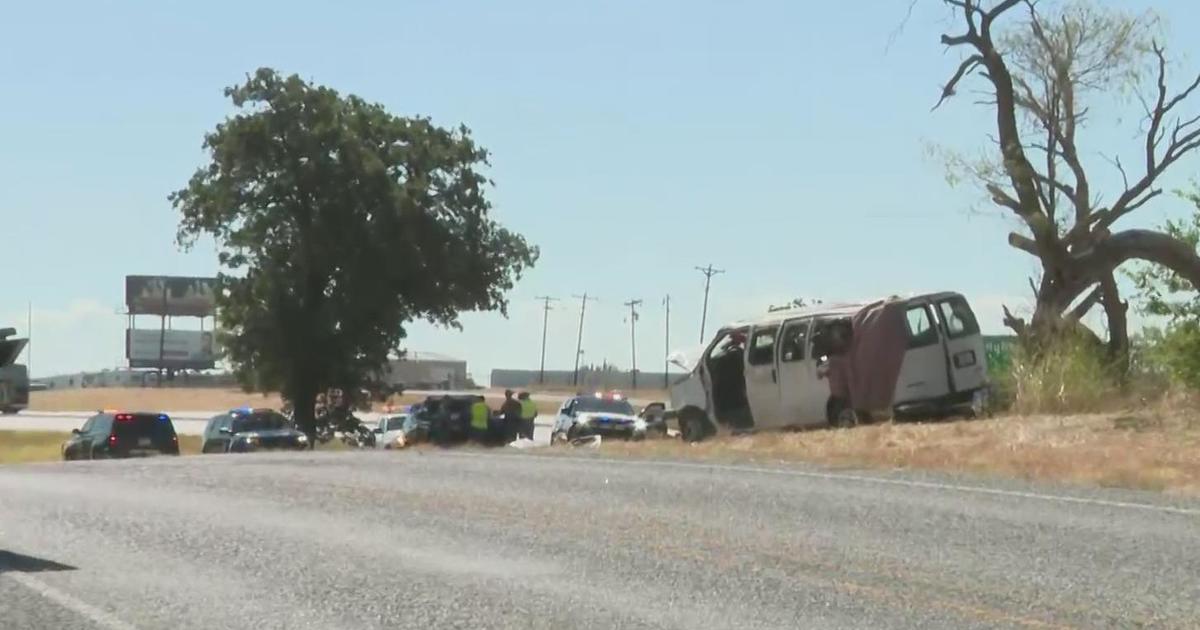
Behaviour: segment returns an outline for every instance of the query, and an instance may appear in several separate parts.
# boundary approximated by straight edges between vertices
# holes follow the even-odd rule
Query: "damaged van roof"
[[[754,325],[768,324],[801,317],[826,316],[851,316],[872,302],[831,304],[826,304],[777,310],[769,312],[758,318],[733,322],[725,325],[722,329],[739,328]]]
[[[776,323],[801,317],[842,316],[851,316],[869,305],[890,300],[905,300],[921,298],[936,302],[951,297],[962,297],[959,293],[951,291],[942,291],[933,293],[899,296],[894,295],[867,301],[824,304],[771,311],[758,318],[733,322],[722,327],[722,329],[739,328],[754,325]]]

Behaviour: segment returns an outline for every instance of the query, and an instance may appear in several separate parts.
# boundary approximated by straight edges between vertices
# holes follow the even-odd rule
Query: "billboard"
[[[212,369],[215,364],[214,334],[210,331],[182,330],[172,330],[126,329],[126,355],[130,368]]]
[[[208,317],[214,315],[215,305],[216,278],[207,277],[153,276],[126,276],[126,305],[130,315],[143,315]]]

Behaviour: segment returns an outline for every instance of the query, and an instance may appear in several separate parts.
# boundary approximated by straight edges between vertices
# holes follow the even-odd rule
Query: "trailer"
[[[26,408],[29,401],[30,383],[26,366],[19,364],[15,362],[28,343],[28,339],[22,338],[10,338],[17,332],[12,328],[1,328],[0,333],[0,413],[7,414],[14,414]]]

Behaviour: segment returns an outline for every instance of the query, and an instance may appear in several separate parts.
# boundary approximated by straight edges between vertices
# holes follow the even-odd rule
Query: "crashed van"
[[[677,352],[670,360],[689,373],[670,388],[671,408],[667,417],[674,417],[684,440],[697,441],[721,431],[737,432],[822,425],[849,426],[872,417],[941,415],[959,412],[981,413],[986,406],[988,386],[983,340],[977,320],[967,300],[959,293],[945,292],[903,298],[895,297],[867,303],[828,305],[771,311],[758,319],[726,325],[691,360]]]

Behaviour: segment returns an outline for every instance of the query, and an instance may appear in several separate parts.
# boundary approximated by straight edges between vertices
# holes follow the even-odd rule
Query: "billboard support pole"
[[[159,357],[158,378],[158,385],[161,389],[163,385],[163,366],[165,355],[165,335],[167,316],[166,317],[169,290],[166,282],[164,282],[163,293],[162,310],[163,314],[160,321]]]

